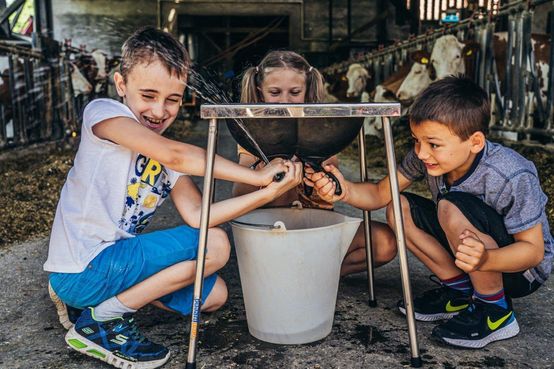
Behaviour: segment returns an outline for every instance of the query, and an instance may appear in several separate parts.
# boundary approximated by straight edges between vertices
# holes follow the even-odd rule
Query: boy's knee
[[[405,222],[408,218],[411,219],[410,204],[406,196],[400,194],[400,202],[402,215]],[[394,231],[396,227],[395,221],[393,204],[391,200],[386,208],[386,216],[387,222],[389,226]]]
[[[212,312],[217,310],[223,306],[227,300],[228,296],[228,290],[226,284],[222,278],[218,277],[208,297],[202,306],[202,310],[206,312]]]
[[[229,259],[230,255],[230,243],[226,233],[223,229],[219,228],[211,228],[208,232],[208,250],[209,258],[213,263],[217,270],[221,268],[226,264]]]
[[[437,214],[439,222],[442,228],[446,231],[450,229],[459,227],[461,219],[461,213],[457,206],[453,203],[445,199],[441,199],[437,205]]]
[[[390,261],[396,257],[397,253],[397,247],[396,238],[393,232],[392,231],[388,232],[384,232],[382,236],[383,239],[381,243],[382,246],[378,245],[382,251],[382,256],[385,262]]]

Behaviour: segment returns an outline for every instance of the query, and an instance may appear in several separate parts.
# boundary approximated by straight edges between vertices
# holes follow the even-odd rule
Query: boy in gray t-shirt
[[[479,86],[466,78],[448,77],[432,84],[416,98],[410,112],[410,127],[415,143],[414,148],[404,159],[398,170],[399,189],[403,190],[416,180],[426,179],[432,194],[432,200],[410,193],[402,193],[401,197],[407,246],[438,278],[440,287],[427,292],[414,300],[415,318],[424,322],[451,318],[433,329],[433,336],[452,345],[479,349],[491,342],[512,337],[520,333],[510,298],[525,296],[535,291],[548,277],[551,271],[554,244],[545,213],[547,198],[541,189],[535,166],[516,152],[486,139],[490,108],[487,95]],[[348,182],[333,165],[326,168],[340,180],[343,190],[340,196],[334,195],[335,185],[322,173],[309,172],[305,181],[313,185],[323,199],[332,202],[341,200],[359,208],[370,210],[381,208],[388,204],[387,215],[390,226],[394,228],[388,176],[376,184]],[[405,314],[404,304],[400,301],[398,309]]]

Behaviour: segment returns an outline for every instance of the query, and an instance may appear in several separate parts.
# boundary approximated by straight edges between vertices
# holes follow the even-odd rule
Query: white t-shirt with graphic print
[[[103,250],[121,239],[133,237],[142,231],[150,221],[157,208],[168,196],[171,189],[182,174],[165,167],[156,161],[109,141],[101,139],[93,134],[92,128],[95,124],[114,117],[127,117],[137,120],[133,113],[126,105],[112,99],[97,99],[88,104],[84,111],[80,145],[72,167],[63,186],[52,229],[47,260],[44,265],[44,270],[53,272],[76,273],[82,272],[90,262]]]

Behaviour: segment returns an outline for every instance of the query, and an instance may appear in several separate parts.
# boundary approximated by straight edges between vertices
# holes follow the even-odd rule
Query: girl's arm
[[[251,193],[218,202],[211,205],[210,211],[209,228],[226,222],[257,208],[278,197],[290,189],[298,185],[302,179],[302,169],[300,163],[287,162],[287,173],[283,179],[279,182],[274,182],[264,188]],[[173,201],[184,221],[192,227],[199,228],[200,224],[201,206],[201,193],[193,182],[189,176],[181,176],[170,193]]]
[[[232,189],[232,194],[234,197],[239,196],[253,192],[259,189],[259,187],[253,186],[245,183],[235,182]],[[239,156],[239,165],[243,166],[248,168],[256,162],[257,158],[251,155],[241,153]]]
[[[184,173],[200,176],[204,175],[206,160],[206,151],[200,147],[172,140],[162,136],[148,129],[133,119],[125,117],[115,117],[96,124],[92,128],[95,135],[99,138],[113,142],[157,161],[169,168]],[[255,171],[235,163],[216,154],[214,165],[214,177],[235,182],[246,183],[257,186],[265,186],[271,183],[275,174],[286,171],[286,166],[281,162],[275,162],[261,170]]]
[[[272,201],[267,204],[277,206],[285,206],[290,205],[293,201],[298,200],[298,196],[296,191],[293,187],[291,189]],[[239,196],[250,193],[259,189],[259,187],[252,186],[247,184],[239,183],[234,183],[232,193],[234,197]],[[256,162],[257,158],[247,153],[239,153],[239,164],[246,167],[249,167]],[[265,163],[261,163],[259,167],[263,167]],[[258,167],[255,170],[259,170]]]

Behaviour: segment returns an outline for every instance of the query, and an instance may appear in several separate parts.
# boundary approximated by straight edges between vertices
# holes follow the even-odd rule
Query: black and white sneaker
[[[468,348],[481,348],[492,342],[507,339],[516,336],[519,332],[519,326],[516,319],[510,301],[507,309],[503,308],[497,305],[475,300],[475,302],[457,316],[442,324],[435,327],[432,332],[433,337],[443,342],[456,346]]]
[[[443,285],[440,287],[424,292],[423,295],[415,298],[413,303],[414,307],[415,319],[421,321],[434,321],[452,318],[469,307],[471,302],[471,296]],[[403,299],[396,304],[401,313],[406,314],[405,306]]]

